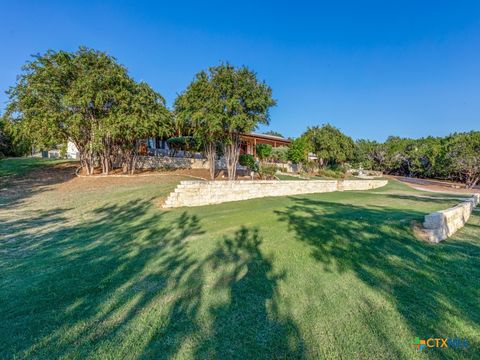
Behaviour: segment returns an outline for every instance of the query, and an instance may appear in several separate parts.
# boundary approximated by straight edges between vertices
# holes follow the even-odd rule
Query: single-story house
[[[247,134],[241,134],[241,143],[240,152],[243,154],[247,154],[256,155],[256,144],[268,144],[275,148],[283,146],[289,146],[291,142],[290,140],[280,137],[271,135],[252,133]]]
[[[253,133],[249,133],[247,134],[242,134],[240,138],[241,142],[240,149],[240,154],[247,154],[256,155],[256,144],[268,144],[274,147],[289,146],[291,142],[290,140],[277,136]],[[165,139],[153,138],[149,138],[147,141],[148,153],[158,155],[166,155],[170,151],[168,143]],[[180,153],[176,156],[181,156],[182,152],[178,152]]]
[[[246,134],[242,134],[241,137],[240,154],[250,154],[254,156],[256,155],[256,144],[268,144],[274,147],[289,146],[291,142],[290,140],[277,136],[253,133]],[[165,156],[170,154],[170,149],[166,139],[156,138],[149,138],[142,144],[142,148],[144,147],[141,152],[145,152],[145,154],[156,156]],[[69,141],[67,147],[67,156],[70,158],[79,158],[78,151],[73,143]],[[180,157],[187,155],[182,151],[178,151],[175,156]],[[189,155],[191,158],[192,154]]]

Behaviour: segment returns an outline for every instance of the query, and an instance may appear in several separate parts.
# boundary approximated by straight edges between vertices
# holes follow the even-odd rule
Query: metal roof
[[[287,142],[291,142],[291,140],[277,136],[271,135],[254,133],[252,132],[253,133],[243,134],[244,136],[248,136],[273,140]]]

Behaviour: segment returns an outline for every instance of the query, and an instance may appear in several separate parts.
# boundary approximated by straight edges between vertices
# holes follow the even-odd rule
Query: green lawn
[[[23,176],[33,170],[46,166],[64,163],[72,161],[68,160],[63,160],[43,158],[7,158],[5,159],[0,159],[0,186],[3,186],[9,183],[12,179],[16,177]]]
[[[51,165],[66,162],[66,160],[62,160],[43,158],[9,158],[5,159],[0,159],[0,179],[12,176],[24,175],[33,169],[48,165]]]
[[[288,181],[292,180],[293,181],[297,181],[306,180],[304,179],[303,179],[298,176],[294,176],[282,173],[277,173],[275,176],[280,180],[284,180]]]
[[[277,173],[275,176],[280,180],[284,181],[287,180],[287,181],[294,180],[292,181],[301,180],[342,180],[342,179],[330,177],[314,176],[308,175],[304,175],[300,177],[298,176],[290,175],[285,173],[281,173],[281,174]],[[359,178],[353,176],[349,176],[345,179],[350,180],[359,180]]]
[[[387,187],[365,192],[345,192],[259,199],[211,206],[164,211],[158,206],[159,198],[165,197],[181,178],[166,177],[130,183],[118,178],[111,186],[95,187],[90,179],[77,179],[42,191],[26,193],[0,209],[0,358],[87,358],[108,359],[131,358],[152,359],[177,358],[262,359],[266,358],[353,359],[477,358],[480,347],[480,211],[475,211],[467,226],[452,238],[438,245],[423,244],[412,236],[411,221],[421,221],[426,213],[451,206],[459,200],[413,190],[398,182],[390,183]],[[410,345],[415,337],[431,337],[466,337],[471,345],[467,351],[433,349],[419,353]]]

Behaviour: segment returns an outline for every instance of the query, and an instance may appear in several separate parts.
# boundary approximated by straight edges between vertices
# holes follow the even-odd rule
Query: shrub
[[[333,178],[337,179],[341,178],[345,178],[346,174],[345,170],[341,167],[328,167],[330,168],[319,169],[318,174],[318,176],[323,177]]]
[[[263,164],[259,166],[258,173],[261,179],[264,180],[273,179],[275,176],[276,171],[277,173],[277,168],[275,165]]]
[[[264,161],[269,158],[272,153],[272,146],[268,144],[257,144],[256,147],[256,153],[258,157],[261,161]]]
[[[288,150],[288,160],[292,161],[293,163],[298,164],[306,163],[308,158],[308,153],[310,149],[308,141],[304,137],[300,137],[292,141]]]
[[[199,147],[198,146],[197,142],[194,137],[190,136],[182,136],[178,137],[174,137],[167,139],[167,142],[170,147],[175,149],[182,150],[190,151],[191,150],[195,150]]]
[[[251,171],[257,172],[258,168],[257,170],[258,167],[253,156],[254,155],[246,154],[241,154],[239,157],[239,164],[246,167]]]
[[[303,164],[303,170],[307,173],[313,174],[314,173],[317,171],[318,167],[316,163],[312,161],[310,161]]]
[[[59,151],[61,159],[62,158],[66,158],[67,156],[67,144],[62,144],[59,147]]]
[[[280,146],[282,147],[277,147],[272,149],[271,156],[272,160],[283,163],[286,163],[288,160],[288,154],[289,148],[285,146]]]

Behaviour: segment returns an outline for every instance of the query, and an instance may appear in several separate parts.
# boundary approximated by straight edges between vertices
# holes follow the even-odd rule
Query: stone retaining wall
[[[453,235],[456,231],[463,227],[468,220],[474,208],[478,205],[480,198],[480,194],[474,194],[471,198],[454,207],[426,215],[423,223],[424,233],[428,241],[435,243],[442,241]]]
[[[163,155],[161,156],[138,156],[136,166],[139,169],[154,169],[165,168],[178,169],[176,168],[185,169],[207,169],[209,168],[207,160],[203,158],[179,157],[174,157]],[[299,165],[288,163],[269,163],[288,173],[297,172],[300,170]],[[216,160],[216,169],[226,169],[226,163],[223,157]],[[246,167],[237,164],[237,170],[246,170]]]
[[[171,168],[192,169],[209,169],[207,159],[189,158],[177,157],[161,156],[138,156],[136,168],[141,169]]]
[[[244,200],[270,196],[281,196],[314,193],[319,193],[349,190],[367,190],[384,186],[389,182],[386,180],[327,180],[305,181],[266,181],[182,181],[166,200],[163,206],[165,208],[188,206],[197,206],[222,203],[224,202]]]
[[[209,169],[209,167],[207,159],[201,158],[175,157],[165,156],[138,156],[136,164],[136,168],[141,169],[159,169],[163,168],[174,169]],[[216,169],[226,169],[226,164],[224,158],[216,159]],[[237,166],[237,170],[246,170],[246,168],[238,164]]]

